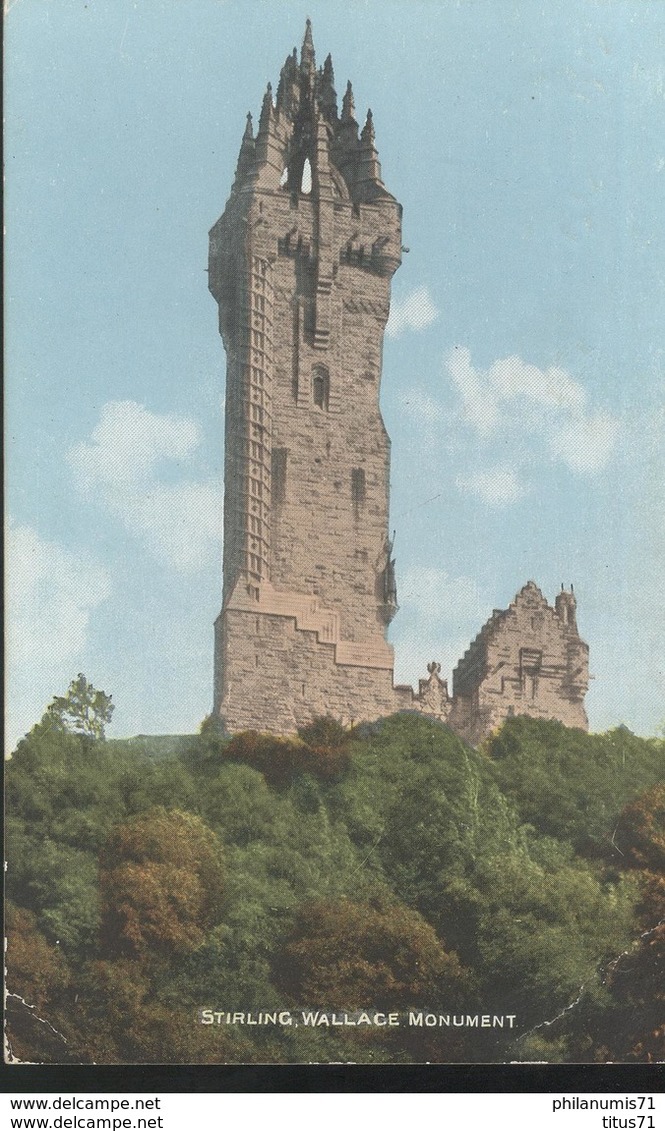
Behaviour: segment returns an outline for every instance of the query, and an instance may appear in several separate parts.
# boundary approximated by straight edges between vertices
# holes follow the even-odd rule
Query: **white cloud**
[[[196,422],[173,414],[156,415],[134,401],[107,402],[89,440],[75,445],[67,455],[81,491],[90,498],[97,496],[120,518],[129,532],[140,540],[154,554],[184,574],[204,566],[219,550],[222,523],[221,484],[214,479],[173,481],[173,464],[189,467],[202,436]]]
[[[525,494],[524,469],[530,465],[539,464],[546,458],[560,461],[576,474],[594,474],[606,467],[612,455],[618,434],[618,422],[608,411],[591,407],[585,388],[562,368],[553,367],[543,370],[514,356],[496,361],[484,372],[473,367],[469,350],[457,346],[446,359],[446,369],[458,394],[457,419],[475,431],[493,463],[492,467],[457,476],[457,487],[472,493],[491,506],[502,506],[516,501]],[[501,457],[501,448],[511,450],[512,462],[507,466]]]
[[[605,412],[599,412],[588,416],[562,422],[560,429],[552,432],[549,438],[550,446],[555,455],[562,459],[572,470],[582,474],[596,472],[605,467],[611,455],[618,432],[618,421]]]
[[[63,692],[84,661],[91,613],[112,594],[109,573],[91,557],[44,540],[29,526],[10,523],[6,534],[7,620],[7,739],[12,744],[38,720],[54,694]]]
[[[589,408],[586,389],[563,369],[554,366],[542,371],[514,356],[496,362],[485,372],[472,367],[469,349],[457,346],[447,358],[447,369],[460,395],[462,417],[484,438],[501,431],[515,430],[543,439],[555,455],[576,472],[590,472],[602,469],[610,458],[617,431],[617,422],[606,412]]]
[[[548,409],[567,409],[574,410],[583,408],[586,400],[586,394],[583,388],[571,378],[569,374],[557,367],[551,367],[544,371],[522,361],[519,357],[514,356],[495,362],[488,370],[486,384],[499,400],[507,401],[520,397]]]
[[[91,483],[93,490],[104,483],[114,486],[126,482],[131,484],[151,476],[156,463],[161,460],[188,460],[200,441],[199,429],[193,421],[170,414],[156,415],[134,401],[109,402],[103,406],[99,422],[92,434],[93,444],[83,442],[75,446],[69,454],[70,460]]]
[[[521,482],[515,469],[506,465],[495,467],[486,471],[478,471],[466,476],[460,474],[455,481],[459,489],[473,494],[482,501],[493,507],[502,507],[516,502],[527,493],[527,487]]]
[[[385,333],[389,337],[396,337],[409,330],[417,332],[426,328],[434,322],[439,313],[426,286],[420,286],[401,299],[392,301]]]
[[[479,373],[474,370],[470,363],[470,352],[459,347],[450,353],[448,360],[448,370],[462,398],[463,414],[466,421],[474,427],[483,436],[491,434],[496,428],[499,422],[499,411],[494,397],[488,397]]]

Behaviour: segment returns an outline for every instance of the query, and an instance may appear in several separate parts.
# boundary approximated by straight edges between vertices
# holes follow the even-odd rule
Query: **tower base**
[[[322,642],[315,630],[300,629],[294,616],[226,609],[216,623],[216,655],[220,678],[216,680],[218,695],[214,710],[230,733],[251,729],[282,735],[293,733],[318,717],[330,715],[346,725],[361,721],[370,721],[415,706],[411,687],[394,687],[392,667],[377,666],[385,661],[385,651],[375,657],[376,666],[340,663],[335,659],[336,645],[332,642]]]

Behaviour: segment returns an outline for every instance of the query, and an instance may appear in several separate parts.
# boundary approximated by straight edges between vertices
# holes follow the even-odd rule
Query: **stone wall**
[[[297,619],[283,616],[228,610],[218,622],[217,643],[220,672],[218,712],[231,733],[251,728],[277,734],[291,734],[318,716],[331,715],[346,725],[356,722],[373,720],[416,706],[411,688],[394,688],[392,668],[342,664],[335,659],[335,644],[322,642],[316,632],[295,627]]]
[[[528,582],[506,611],[496,611],[470,646],[453,673],[453,700],[449,720],[451,727],[474,746],[511,715],[526,715],[536,718],[557,720],[568,726],[588,730],[588,722],[584,706],[584,696],[588,686],[588,647],[580,638],[576,626],[574,594],[560,594],[554,609],[549,605],[534,582]]]

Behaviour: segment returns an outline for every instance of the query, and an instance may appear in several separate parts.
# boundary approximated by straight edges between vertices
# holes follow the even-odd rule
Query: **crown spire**
[[[341,118],[342,122],[355,122],[355,105],[352,84],[348,80],[345,93],[343,97]]]
[[[258,125],[248,117],[235,183],[238,190],[244,187],[280,188],[292,193],[303,192],[303,169],[307,163],[311,166],[313,195],[320,199],[336,194],[346,199],[347,195],[356,202],[370,202],[390,196],[383,183],[376,145],[372,110],[368,111],[361,133],[351,81],[347,83],[339,111],[332,57],[328,54],[320,67],[316,68],[311,19],[307,19],[301,49],[294,48],[282,65],[276,90],[268,82],[262,102]]]
[[[304,72],[311,75],[315,69],[315,55],[313,42],[311,21],[308,17],[306,21],[306,27],[301,52],[301,67]]]
[[[382,181],[381,168],[375,143],[375,132],[372,111],[368,110],[365,124],[362,130],[360,139],[359,162],[356,177],[356,184],[365,199],[372,199],[377,193],[382,194],[386,192]]]
[[[262,133],[271,120],[273,114],[272,83],[268,82],[262,105],[259,123],[259,133]]]
[[[252,114],[248,113],[236,168],[236,172],[234,184],[234,188],[238,189],[246,179],[251,170],[254,161],[256,148],[253,133]]]
[[[337,117],[337,97],[334,84],[334,74],[331,55],[329,53],[325,60],[323,67],[319,72],[318,89],[318,95],[321,111],[324,117],[330,122],[336,121]]]
[[[365,124],[361,132],[361,140],[364,142],[374,146],[375,140],[375,131],[372,112],[369,108],[368,110]]]
[[[292,114],[298,109],[299,99],[298,68],[297,49],[293,48],[293,53],[288,55],[281,70],[276,99],[276,107],[279,112],[284,111],[288,114]]]

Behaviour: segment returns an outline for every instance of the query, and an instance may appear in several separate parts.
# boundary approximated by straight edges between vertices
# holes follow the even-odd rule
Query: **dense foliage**
[[[111,696],[96,688],[88,681],[83,673],[79,673],[76,679],[71,682],[66,695],[55,697],[49,705],[39,725],[44,728],[64,730],[102,740],[105,736],[105,725],[110,722],[114,709]]]
[[[109,1063],[481,1060],[655,1060],[663,1058],[662,950],[664,810],[664,743],[636,738],[625,729],[591,737],[553,723],[513,718],[480,751],[467,747],[446,728],[421,716],[404,714],[351,731],[323,719],[289,740],[249,732],[230,739],[208,721],[199,736],[104,741],[84,728],[37,725],[15,751],[7,769],[9,1030],[12,1053],[20,1059]]]

